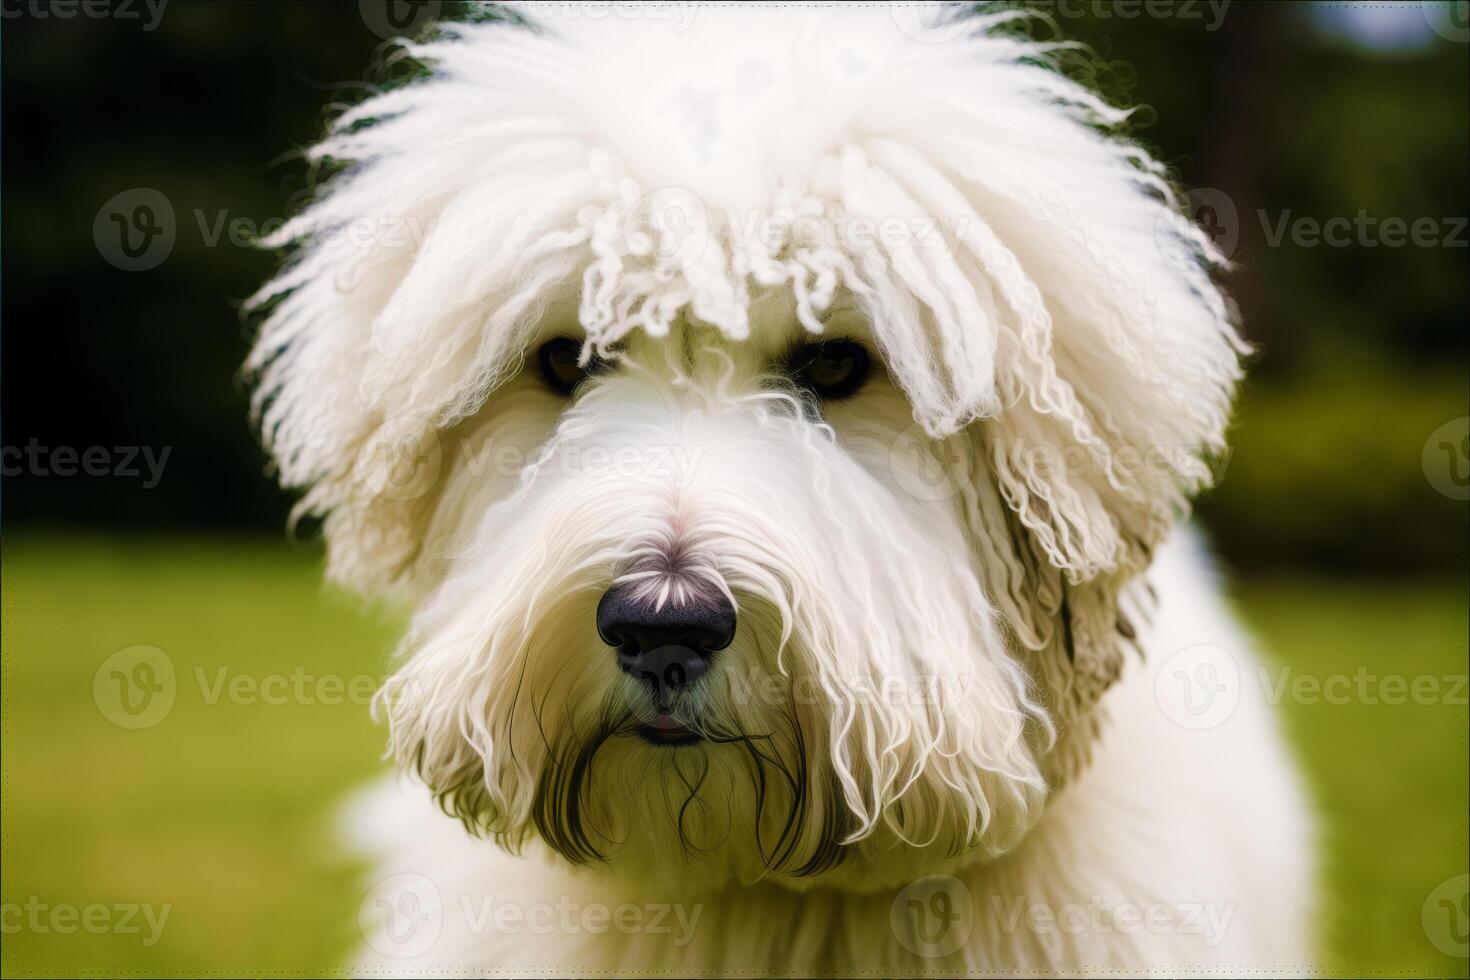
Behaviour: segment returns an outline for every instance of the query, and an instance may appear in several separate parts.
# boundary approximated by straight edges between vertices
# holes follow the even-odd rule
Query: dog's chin
[[[666,889],[712,888],[764,879],[819,875],[842,861],[845,849],[837,842],[852,828],[834,817],[829,789],[818,786],[807,744],[796,720],[777,710],[748,706],[738,712],[706,689],[658,699],[631,685],[615,682],[598,698],[583,698],[558,737],[552,736],[548,759],[537,775],[536,803],[532,818],[536,835],[562,861],[587,873],[606,875],[644,887]]]
[[[956,853],[950,840],[915,844],[880,828],[859,841],[850,840],[854,822],[829,771],[804,773],[818,790],[796,791],[802,764],[774,760],[764,740],[734,738],[724,733],[708,734],[671,720],[658,724],[635,721],[602,743],[577,814],[564,812],[560,824],[538,823],[538,837],[553,859],[577,871],[614,880],[647,893],[696,894],[766,883],[797,891],[827,887],[862,893],[899,886],[923,874],[950,873],[992,858],[985,849],[976,847]]]
[[[666,704],[635,697],[578,743],[563,742],[541,775],[535,831],[556,859],[584,873],[603,875],[645,890],[696,892],[766,882],[797,890],[828,886],[863,892],[905,883],[918,874],[954,870],[989,858],[986,846],[955,847],[967,831],[956,825],[921,843],[903,839],[882,823],[855,840],[857,824],[845,798],[841,779],[825,760],[826,751],[798,717],[772,708],[752,709],[740,717],[701,704],[692,696]]]

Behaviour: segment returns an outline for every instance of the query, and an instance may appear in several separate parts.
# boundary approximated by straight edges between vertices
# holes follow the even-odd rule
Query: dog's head
[[[252,361],[261,426],[285,485],[305,489],[302,511],[323,517],[332,576],[366,590],[398,590],[417,604],[399,671],[381,694],[398,754],[468,826],[514,846],[535,835],[568,860],[648,875],[827,877],[856,886],[1009,849],[1037,816],[1049,791],[1083,766],[1100,717],[1094,709],[1148,619],[1143,569],[1221,444],[1241,349],[1209,270],[1215,254],[1177,207],[1156,163],[1114,131],[1125,117],[1047,65],[1048,51],[1009,32],[1009,12],[926,22],[888,9],[694,8],[692,20],[496,16],[407,48],[433,74],[345,111],[314,156],[356,164],[274,240],[300,249],[255,301],[266,317]]]

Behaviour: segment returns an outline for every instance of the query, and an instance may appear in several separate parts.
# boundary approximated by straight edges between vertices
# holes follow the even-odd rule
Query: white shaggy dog
[[[1158,163],[1119,133],[1126,116],[1053,68],[1056,48],[1027,40],[1017,12],[794,5],[649,5],[595,17],[581,4],[488,9],[406,50],[431,72],[345,111],[312,158],[351,166],[270,244],[297,246],[292,263],[255,298],[265,322],[251,361],[263,436],[303,513],[322,517],[333,579],[414,604],[400,667],[379,696],[397,756],[417,781],[370,794],[357,820],[382,869],[362,908],[369,972],[731,975],[1302,970],[1311,964],[1311,831],[1294,773],[1258,690],[1212,678],[1206,668],[1253,669],[1189,542],[1165,542],[1220,451],[1243,348],[1210,271],[1219,257],[1179,209]],[[1196,725],[1216,694],[1230,702]]]

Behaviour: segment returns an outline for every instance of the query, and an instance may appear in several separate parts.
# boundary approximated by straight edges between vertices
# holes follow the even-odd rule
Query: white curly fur
[[[526,3],[404,46],[431,74],[344,111],[311,159],[351,165],[267,244],[297,246],[292,262],[252,300],[264,323],[250,362],[261,428],[284,485],[304,491],[300,513],[323,517],[332,577],[366,591],[399,591],[417,604],[401,668],[380,696],[397,754],[468,828],[526,855],[517,888],[574,887],[547,860],[591,865],[646,896],[729,896],[721,928],[763,948],[782,939],[777,889],[817,889],[832,917],[880,907],[914,877],[945,870],[973,884],[1036,881],[1016,856],[1037,838],[1062,784],[1081,781],[1097,746],[1142,752],[1138,739],[1103,738],[1102,698],[1155,641],[1146,570],[1221,449],[1243,348],[1211,272],[1220,257],[1179,210],[1159,163],[1119,133],[1128,117],[1052,67],[1056,47],[1025,39],[1015,10],[952,11],[918,31],[902,6],[708,5],[681,19],[569,16],[567,5]],[[735,743],[659,749],[617,733],[622,719],[652,710],[640,685],[620,673],[591,625],[598,597],[616,581],[675,607],[722,594],[739,610],[739,631],[706,680],[674,703],[677,721]],[[509,967],[725,970],[720,955],[547,943],[544,960],[507,958],[483,936],[419,961],[466,969]],[[930,967],[993,970],[1226,962],[1174,938],[1154,949],[1120,944],[1094,963],[1078,948],[977,943]],[[821,406],[778,371],[789,350],[820,336],[853,339],[875,352],[874,377],[855,397]],[[807,945],[759,961],[773,971],[852,970],[873,962],[919,970],[885,920],[872,943]],[[528,358],[555,336],[575,336],[605,367],[567,400],[542,384]],[[1265,818],[1298,842],[1300,804],[1264,716],[1247,736],[1272,788]],[[1243,964],[1305,953],[1276,938],[1233,948]],[[1131,766],[1141,801],[1171,790]],[[505,876],[504,863],[458,854],[455,864]],[[1300,857],[1283,892],[1304,898]],[[1225,819],[1178,806],[1161,811],[1185,819]],[[1078,829],[1053,819],[1056,848]],[[446,820],[421,833],[462,834]]]

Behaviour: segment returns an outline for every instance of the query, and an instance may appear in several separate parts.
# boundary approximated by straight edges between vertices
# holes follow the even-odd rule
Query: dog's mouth
[[[648,721],[641,721],[636,728],[637,735],[647,743],[662,747],[674,747],[691,745],[703,740],[701,735],[683,724],[666,712],[661,712]]]

